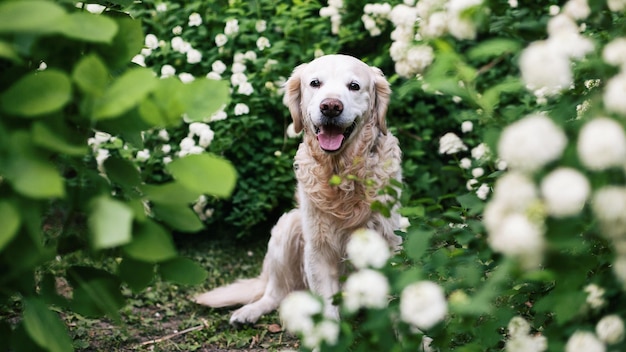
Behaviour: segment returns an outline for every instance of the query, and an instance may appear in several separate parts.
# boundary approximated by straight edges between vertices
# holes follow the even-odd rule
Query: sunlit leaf
[[[0,33],[7,32],[17,33],[19,32],[42,33],[51,33],[57,31],[57,24],[65,18],[66,12],[62,7],[50,1],[5,1],[0,4]]]
[[[77,12],[66,16],[59,27],[60,32],[67,36],[67,37],[90,42],[97,42],[110,43],[117,32],[117,25],[115,21],[105,16],[98,15],[82,12]]]
[[[71,82],[68,76],[61,71],[53,69],[49,69],[39,72],[34,72],[24,76],[0,96],[0,105],[4,111],[8,113],[26,117],[34,117],[60,110],[63,107],[71,100],[72,94]]]
[[[187,188],[200,194],[208,194],[220,197],[228,197],[232,192],[234,188],[236,180],[236,172],[233,166],[228,161],[209,154],[196,154],[177,159],[166,165],[166,169],[172,174],[174,178]]]
[[[96,100],[93,115],[95,119],[108,119],[117,117],[138,104],[157,85],[158,81],[151,70],[143,68],[136,68],[128,71],[120,77],[107,89],[102,97]]]
[[[176,230],[187,232],[196,232],[204,228],[204,226],[194,211],[188,206],[177,204],[153,204],[152,210],[157,218]]]
[[[185,85],[186,114],[189,120],[194,121],[202,121],[212,115],[228,103],[230,86],[228,82],[208,79],[199,79]]]
[[[88,219],[88,223],[91,234],[91,243],[94,249],[100,249],[109,248],[126,244],[131,241],[131,231],[133,215],[132,209],[124,203],[106,196],[100,196],[92,200]]]
[[[97,55],[93,54],[84,57],[77,63],[72,74],[72,78],[83,92],[97,96],[102,95],[107,86],[109,79],[109,73],[107,67]]]
[[[190,204],[198,199],[199,195],[197,192],[193,192],[186,188],[181,183],[174,181],[163,184],[155,185],[143,184],[141,188],[147,198],[152,202],[163,204],[167,204],[186,205]]]
[[[11,184],[17,192],[25,196],[38,199],[63,197],[65,195],[64,180],[57,169],[52,163],[35,158],[36,157],[25,156],[10,160],[6,170],[5,177]]]

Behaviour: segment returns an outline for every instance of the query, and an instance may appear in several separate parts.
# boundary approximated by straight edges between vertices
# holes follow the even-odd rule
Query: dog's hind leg
[[[295,209],[282,216],[272,230],[272,234],[268,245],[268,249],[264,260],[262,276],[266,277],[267,281],[263,295],[256,301],[245,305],[233,313],[230,320],[231,325],[255,323],[261,316],[278,308],[282,300],[292,291],[305,289],[305,283],[302,268],[302,252],[303,248],[302,237],[301,215],[299,209]]]

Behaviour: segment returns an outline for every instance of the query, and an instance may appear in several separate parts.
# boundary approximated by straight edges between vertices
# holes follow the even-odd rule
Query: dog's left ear
[[[390,86],[383,73],[379,68],[371,67],[372,72],[373,70],[374,81],[373,96],[374,94],[373,104],[373,108],[372,110],[375,118],[380,129],[383,134],[387,134],[386,115],[390,98],[391,92]]]
[[[288,107],[294,124],[294,129],[296,133],[300,133],[303,129],[304,126],[302,109],[301,102],[302,104],[301,81],[301,74],[306,64],[301,64],[295,68],[292,74],[285,84],[285,94],[282,102]]]

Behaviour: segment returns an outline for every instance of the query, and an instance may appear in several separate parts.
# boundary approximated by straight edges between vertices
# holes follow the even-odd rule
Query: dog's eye
[[[320,87],[321,84],[319,80],[318,79],[314,79],[310,82],[310,86],[315,88]]]
[[[349,90],[354,91],[356,91],[360,90],[360,85],[358,83],[352,82],[348,85]]]

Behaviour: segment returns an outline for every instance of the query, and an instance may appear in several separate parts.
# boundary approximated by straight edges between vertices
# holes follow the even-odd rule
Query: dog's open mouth
[[[327,124],[316,127],[315,133],[319,142],[321,149],[327,152],[334,152],[339,150],[342,146],[344,141],[347,140],[350,135],[354,130],[356,126],[356,119],[351,125],[346,128],[343,128],[334,124]]]

